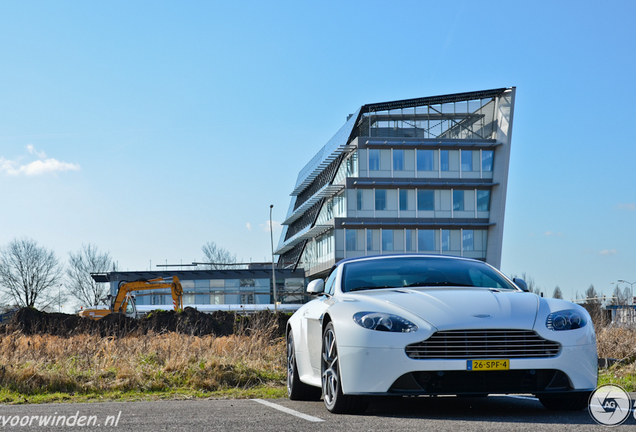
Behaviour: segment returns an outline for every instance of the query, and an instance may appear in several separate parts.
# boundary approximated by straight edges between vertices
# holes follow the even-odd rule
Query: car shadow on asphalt
[[[416,418],[463,421],[475,421],[548,424],[556,423],[563,424],[595,424],[587,410],[575,411],[551,411],[544,408],[538,400],[530,397],[500,396],[482,397],[391,397],[373,398],[367,410],[363,415],[370,416],[402,418]],[[627,420],[627,423],[635,423],[633,418]]]

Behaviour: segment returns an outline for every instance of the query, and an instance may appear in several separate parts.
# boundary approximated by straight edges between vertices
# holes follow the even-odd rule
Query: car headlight
[[[563,310],[549,314],[546,320],[546,325],[548,329],[557,331],[566,330],[571,330],[581,328],[585,326],[587,322],[585,316],[581,313],[575,310]]]
[[[353,319],[357,324],[367,329],[380,331],[393,332],[414,332],[418,330],[417,325],[401,317],[394,315],[385,313],[373,312],[359,312],[353,315]]]

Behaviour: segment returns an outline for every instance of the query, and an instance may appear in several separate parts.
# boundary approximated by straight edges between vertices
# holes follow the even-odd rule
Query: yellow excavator
[[[116,296],[109,296],[111,303],[110,307],[99,307],[99,306],[82,309],[79,313],[80,316],[98,320],[110,314],[117,313],[136,318],[137,312],[134,296],[131,294],[136,291],[170,288],[175,312],[183,309],[183,288],[177,276],[173,276],[172,280],[161,278],[128,282],[120,282],[119,288]]]

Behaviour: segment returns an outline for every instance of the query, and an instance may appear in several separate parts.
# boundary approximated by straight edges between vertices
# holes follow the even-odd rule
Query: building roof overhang
[[[494,98],[504,93],[508,88],[495,89],[451,94],[420,98],[408,99],[364,105],[348,118],[346,123],[312,159],[300,172],[294,189],[291,195],[299,195],[318,175],[323,170],[344,151],[348,149],[351,135],[361,116],[366,113],[428,105],[449,103],[468,100]]]
[[[334,225],[317,225],[312,227],[308,227],[302,230],[293,236],[289,239],[278,249],[274,252],[276,255],[280,255],[290,250],[302,241],[310,239],[318,236],[334,228]]]
[[[310,208],[322,198],[329,198],[335,195],[346,187],[342,184],[336,185],[330,185],[328,184],[323,187],[315,194],[295,210],[294,209],[293,213],[282,222],[282,225],[289,225],[293,222],[298,219]]]
[[[431,105],[449,103],[467,100],[482,99],[497,97],[509,89],[507,88],[499,88],[497,89],[460,93],[428,97],[408,99],[379,103],[370,104],[364,105],[361,109],[361,113],[398,109],[427,105]]]
[[[407,187],[405,188],[422,187],[459,188],[489,188],[498,185],[498,183],[481,179],[468,179],[463,181],[460,179],[454,180],[434,179],[411,179],[387,178],[377,179],[353,178],[348,180],[347,184],[351,183],[351,187],[358,188],[370,188],[383,187],[387,188]]]
[[[388,221],[372,220],[368,221],[350,220],[336,220],[335,225],[336,228],[359,229],[370,228],[368,229],[389,227],[394,228],[420,228],[424,227],[435,228],[471,228],[475,227],[480,228],[494,226],[496,223],[485,221],[467,221],[463,220],[451,221],[411,221],[406,220],[402,221],[394,219]]]

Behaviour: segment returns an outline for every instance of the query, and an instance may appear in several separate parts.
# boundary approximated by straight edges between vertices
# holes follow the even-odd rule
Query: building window
[[[375,192],[375,210],[386,210],[386,190],[380,189],[376,189]]]
[[[435,201],[434,197],[435,195],[433,190],[417,190],[417,205],[418,211],[433,211],[435,208]]]
[[[363,190],[358,189],[356,192],[357,198],[357,210],[363,210]]]
[[[380,150],[378,149],[369,149],[369,170],[380,170]]]
[[[473,251],[474,249],[474,231],[472,230],[463,230],[462,242],[464,251]]]
[[[494,152],[490,150],[483,150],[482,153],[482,171],[485,172],[491,172],[493,169],[493,158]]]
[[[414,241],[415,239],[414,230],[407,229],[406,231],[405,229],[405,236],[406,250],[407,252],[414,251],[416,250]]]
[[[450,249],[450,230],[441,230],[441,247],[442,251],[449,251]]]
[[[371,230],[367,230],[367,251],[372,251],[373,249],[373,231]]]
[[[404,211],[408,210],[408,190],[400,190],[399,193],[399,207],[400,211]]]
[[[401,150],[393,150],[393,170],[396,171],[403,171],[404,169],[404,150],[399,149]]]
[[[440,159],[441,171],[449,171],[449,150],[441,150],[440,153]]]
[[[462,190],[453,190],[453,211],[464,211],[464,191]]]
[[[394,250],[393,241],[393,234],[394,234],[393,230],[382,230],[382,251],[392,251]]]
[[[460,150],[461,156],[461,170],[465,172],[473,171],[473,167],[472,152],[473,151],[463,150],[461,152]]]
[[[478,190],[477,193],[477,211],[489,211],[490,195],[490,191],[486,190]]]
[[[436,250],[435,245],[435,230],[418,230],[418,251],[432,251]]]
[[[355,251],[356,249],[357,241],[356,230],[346,230],[346,250],[349,251]]]
[[[245,288],[251,288],[255,287],[255,280],[250,278],[251,279],[240,279],[239,284],[242,292],[243,290],[244,292]]]
[[[198,304],[210,304],[210,295],[208,294],[195,294],[195,303]]]
[[[434,150],[417,150],[417,169],[420,171],[434,171]]]
[[[254,294],[241,294],[241,304],[254,304]]]

